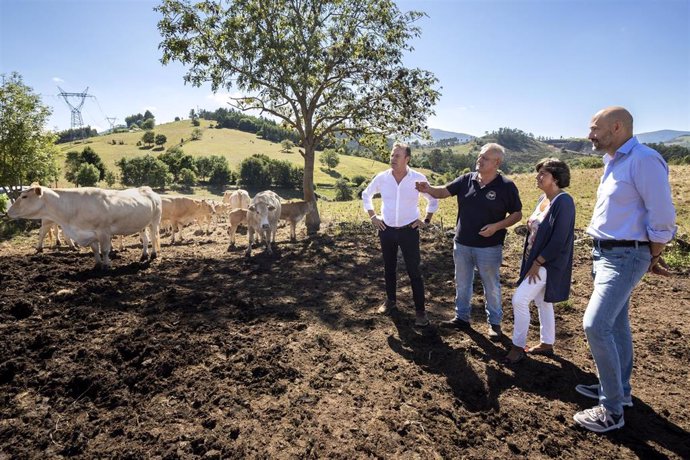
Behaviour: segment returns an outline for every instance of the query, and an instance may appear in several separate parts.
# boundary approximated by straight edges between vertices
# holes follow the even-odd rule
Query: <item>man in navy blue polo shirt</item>
[[[417,190],[437,198],[457,197],[458,213],[454,246],[455,278],[456,284],[455,315],[453,319],[442,322],[441,326],[463,329],[470,328],[470,310],[475,266],[478,270],[484,289],[486,311],[489,324],[488,335],[493,340],[499,340],[502,334],[500,324],[503,317],[499,272],[502,261],[502,248],[508,228],[522,219],[521,204],[518,190],[513,182],[498,172],[505,154],[504,148],[495,142],[483,145],[477,159],[475,172],[464,174],[445,186],[433,187],[426,182],[418,182],[416,186]]]

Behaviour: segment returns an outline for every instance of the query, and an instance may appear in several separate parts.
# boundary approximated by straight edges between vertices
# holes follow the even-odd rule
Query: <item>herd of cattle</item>
[[[55,235],[56,243],[60,245],[60,227],[68,245],[90,246],[94,254],[97,268],[109,268],[111,264],[109,257],[113,237],[138,233],[143,247],[142,261],[156,258],[160,248],[160,230],[170,228],[172,245],[176,242],[176,233],[182,242],[182,228],[195,222],[203,232],[204,223],[208,234],[213,223],[226,218],[230,240],[228,251],[234,246],[236,229],[241,225],[246,225],[249,243],[245,254],[250,257],[255,233],[265,246],[267,252],[271,254],[271,245],[275,240],[279,220],[286,220],[290,227],[290,239],[296,240],[296,226],[313,208],[315,202],[283,202],[277,194],[271,191],[259,192],[252,200],[246,190],[226,191],[221,202],[177,196],[161,196],[148,187],[123,190],[109,190],[92,187],[69,189],[53,189],[35,184],[29,189],[22,192],[6,213],[12,218],[40,219],[42,224],[36,249],[42,252],[44,237]],[[151,241],[151,253],[149,257],[149,241]]]

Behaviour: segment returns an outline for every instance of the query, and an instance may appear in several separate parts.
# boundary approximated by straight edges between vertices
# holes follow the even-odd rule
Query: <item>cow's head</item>
[[[7,213],[10,218],[24,218],[35,219],[40,218],[40,212],[43,208],[45,204],[43,199],[44,195],[42,186],[35,186],[22,192],[10,207]]]
[[[211,202],[204,199],[201,200],[201,205],[204,210],[212,214],[216,213],[215,205]]]
[[[266,229],[270,228],[268,217],[269,217],[269,212],[272,212],[276,210],[275,206],[260,201],[250,205],[247,212],[256,214],[257,219],[261,228]]]

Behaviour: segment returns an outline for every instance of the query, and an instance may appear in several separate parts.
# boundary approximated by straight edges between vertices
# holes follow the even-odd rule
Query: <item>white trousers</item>
[[[518,347],[523,348],[526,346],[527,336],[530,320],[529,304],[533,300],[538,309],[540,325],[540,342],[546,344],[553,345],[555,341],[555,322],[553,304],[544,300],[547,273],[545,267],[540,267],[538,274],[541,279],[537,280],[531,284],[527,278],[522,281],[514,293],[512,299],[514,318],[513,344]]]

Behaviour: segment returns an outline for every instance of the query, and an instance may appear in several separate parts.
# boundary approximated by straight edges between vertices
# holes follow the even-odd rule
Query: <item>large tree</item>
[[[434,75],[424,70],[403,66],[403,54],[413,49],[408,42],[421,33],[415,22],[424,14],[419,12],[400,12],[393,0],[204,0],[192,3],[188,0],[165,0],[157,9],[163,16],[158,25],[162,37],[163,63],[178,61],[189,68],[184,81],[199,86],[210,81],[213,90],[236,88],[248,96],[233,99],[232,105],[241,110],[257,109],[281,120],[284,126],[298,131],[304,159],[304,198],[311,201],[314,195],[313,180],[316,147],[344,135],[385,145],[385,136],[425,133],[427,120],[439,96]],[[320,219],[316,208],[306,219],[308,232],[313,233],[319,230]]]
[[[33,93],[32,89],[24,84],[21,76],[14,71],[8,76],[3,74],[0,89],[0,187],[5,187],[14,192],[34,181],[50,184],[56,181],[59,174],[57,163],[58,149],[54,146],[57,136],[45,130],[45,126],[51,113],[50,109],[42,104],[39,95]]]

